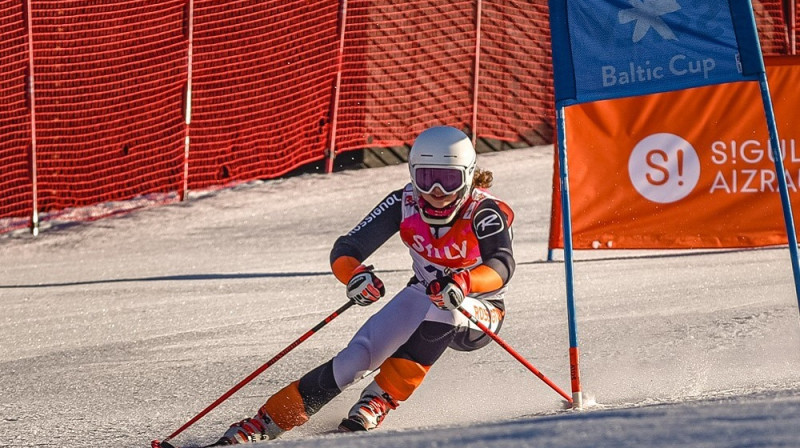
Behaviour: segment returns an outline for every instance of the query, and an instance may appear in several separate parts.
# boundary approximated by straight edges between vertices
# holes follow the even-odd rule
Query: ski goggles
[[[464,171],[460,169],[450,168],[422,167],[417,167],[414,171],[414,184],[418,191],[425,194],[430,194],[438,186],[443,193],[447,195],[454,193],[460,190],[465,185]]]

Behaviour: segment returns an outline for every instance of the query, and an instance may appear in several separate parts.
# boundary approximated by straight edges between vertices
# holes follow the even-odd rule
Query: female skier
[[[366,388],[339,427],[342,431],[366,431],[378,427],[389,411],[408,399],[423,380],[429,369],[448,347],[469,352],[485,346],[492,340],[469,321],[457,308],[463,307],[496,333],[504,317],[503,294],[515,268],[512,251],[510,226],[513,218],[511,208],[485,191],[492,182],[492,172],[476,170],[476,152],[468,137],[456,128],[441,126],[427,129],[417,137],[409,153],[410,183],[403,188],[392,192],[349,233],[337,239],[330,255],[333,274],[346,286],[347,297],[358,305],[367,306],[379,300],[385,293],[384,285],[370,266],[362,263],[398,231],[412,257],[414,275],[406,286],[360,328],[347,346],[329,361],[310,371],[269,398],[254,417],[233,424],[215,445],[227,445],[273,439],[296,426],[304,424],[310,416],[369,371],[379,368],[379,372]]]

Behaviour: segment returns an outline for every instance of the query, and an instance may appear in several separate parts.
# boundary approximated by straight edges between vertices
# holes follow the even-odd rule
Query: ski
[[[209,445],[205,445],[198,447],[188,447],[176,446],[166,441],[159,441],[155,440],[151,442],[151,448],[210,448],[224,446],[228,446],[228,443],[222,443],[223,441],[221,440]]]
[[[319,433],[318,435],[351,434],[354,433],[361,433],[368,432],[364,427],[359,424],[348,419],[343,419],[343,420],[338,427],[330,430]],[[167,441],[159,441],[155,440],[151,442],[151,448],[213,448],[230,445],[221,440],[209,445],[205,445],[199,446],[195,445],[181,446],[174,445]]]
[[[367,432],[367,430],[364,426],[357,422],[348,418],[344,418],[337,428],[321,433],[321,435],[351,433],[360,433]],[[151,448],[213,448],[223,446],[230,446],[223,438],[212,444],[200,446],[177,446],[167,441],[163,441],[153,440],[151,443]]]

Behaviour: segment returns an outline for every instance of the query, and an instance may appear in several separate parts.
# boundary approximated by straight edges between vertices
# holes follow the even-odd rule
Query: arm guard
[[[481,256],[482,264],[470,271],[471,283],[473,292],[487,292],[499,289],[507,283],[513,275],[515,268],[512,246],[512,234],[505,214],[494,200],[488,199],[482,202],[475,212],[472,223],[475,234],[478,240]]]
[[[387,196],[355,227],[346,235],[339,237],[334,244],[330,254],[330,260],[333,271],[337,278],[344,283],[348,282],[353,269],[359,265],[395,234],[399,231],[402,214],[402,189],[394,191]]]

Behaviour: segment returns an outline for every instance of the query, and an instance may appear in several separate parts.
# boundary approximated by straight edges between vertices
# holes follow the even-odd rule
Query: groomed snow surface
[[[163,439],[345,302],[344,289],[329,272],[328,255],[333,241],[358,223],[384,195],[408,181],[405,165],[332,174],[313,174],[191,195],[191,201],[146,209],[90,223],[47,224],[37,239],[20,230],[0,237],[0,447],[148,447],[152,439]],[[800,447],[800,319],[788,248],[750,250],[686,251],[577,251],[575,281],[583,389],[596,403],[580,411],[563,409],[564,400],[496,344],[472,353],[446,352],[411,399],[392,412],[379,430],[363,435],[331,434],[369,379],[345,391],[305,425],[268,444],[287,447],[688,447]],[[514,206],[517,270],[507,297],[508,314],[500,335],[556,384],[570,392],[563,253],[557,250],[555,262],[546,262],[553,158],[551,146],[479,155],[479,165],[495,172],[494,193]],[[213,442],[234,421],[252,415],[271,393],[333,356],[368,316],[389,299],[370,307],[349,309],[172,442],[191,446]],[[407,250],[395,238],[370,259],[392,295],[412,276]]]

